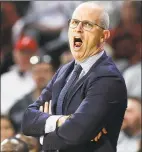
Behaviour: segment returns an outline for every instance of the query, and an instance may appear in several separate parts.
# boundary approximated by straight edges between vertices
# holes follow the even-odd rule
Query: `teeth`
[[[80,38],[82,37],[77,36],[73,37],[76,38],[82,39]]]

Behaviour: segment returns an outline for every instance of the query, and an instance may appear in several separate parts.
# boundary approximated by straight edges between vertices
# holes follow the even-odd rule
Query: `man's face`
[[[31,66],[30,59],[31,57],[35,55],[36,55],[36,53],[31,51],[14,51],[14,58],[16,63],[19,67],[21,71],[26,71],[30,69],[32,65]]]
[[[70,47],[72,54],[76,60],[81,61],[82,61],[89,57],[90,56],[94,55],[94,54],[98,53],[98,49],[100,46],[100,40],[103,35],[103,29],[95,25],[93,27],[90,31],[87,31],[83,29],[82,24],[83,23],[79,23],[77,27],[73,29],[69,27],[68,35],[69,39]],[[80,21],[84,21],[85,20],[95,23],[99,25],[99,16],[102,10],[101,10],[98,8],[91,8],[87,6],[81,6],[76,9],[73,14],[72,19],[76,19]],[[76,42],[75,43],[76,38],[80,38],[82,41],[82,43]],[[96,11],[93,10],[95,9]]]
[[[2,118],[1,119],[1,142],[5,139],[9,138],[10,137],[14,136],[15,132],[13,127],[11,123],[8,119]]]
[[[41,89],[47,85],[48,81],[50,81],[54,73],[53,69],[51,65],[46,63],[40,63],[35,65],[34,65],[32,69],[32,73],[34,81],[35,81],[38,88]]]

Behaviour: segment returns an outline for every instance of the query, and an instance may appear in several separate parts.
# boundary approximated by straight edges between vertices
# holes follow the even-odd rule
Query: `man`
[[[38,47],[37,42],[33,39],[29,37],[25,36],[22,37],[22,38],[18,40],[14,47],[13,54],[15,64],[12,68],[11,66],[11,70],[1,76],[1,113],[4,114],[8,114],[8,112],[13,105],[14,105],[17,100],[21,98],[32,90],[35,86],[35,84],[32,78],[31,73],[31,69],[32,65],[30,62],[30,58],[35,55],[37,54]]]
[[[0,136],[1,142],[6,139],[14,136],[15,134],[15,125],[14,127],[13,123],[9,117],[4,115],[0,115],[0,123],[1,121],[0,125],[0,129],[1,127],[0,132]]]
[[[129,136],[133,138],[140,139],[141,137],[141,99],[134,97],[129,97],[128,100],[128,106],[126,112],[125,111],[124,122],[122,122],[126,124],[126,128],[125,126],[124,130],[127,134]]]
[[[22,129],[25,135],[30,135],[40,137],[44,134],[43,143],[41,139],[41,144],[43,144],[43,150],[47,151],[54,150],[58,150],[61,152],[116,152],[117,141],[127,103],[127,96],[125,83],[120,73],[110,58],[108,57],[103,49],[103,45],[110,33],[108,29],[109,21],[108,15],[102,7],[92,2],[86,2],[78,6],[75,10],[69,23],[69,32],[68,32],[71,51],[75,60],[61,67],[56,73],[51,81],[43,91],[40,97],[34,104],[30,105],[25,112],[22,124]],[[108,133],[101,136],[100,140],[97,143],[93,140],[104,127]],[[51,100],[51,108],[52,114],[47,113],[49,103],[47,101]],[[45,112],[41,112],[43,108]]]
[[[134,152],[138,151],[139,145],[141,138],[141,100],[139,98],[133,97],[129,97],[128,100],[128,105],[127,109],[125,113],[124,119],[120,134],[119,135],[117,150],[119,152],[123,152],[127,151],[128,152]]]
[[[141,70],[141,61],[140,61],[135,64],[131,66],[124,71],[123,76],[125,80],[127,89],[127,92],[128,96],[133,96],[139,98],[141,98],[141,88],[142,90],[141,83],[142,83],[141,79],[142,75]],[[135,80],[134,78],[135,76]]]
[[[40,95],[42,90],[46,87],[46,85],[51,79],[54,73],[54,68],[51,61],[50,56],[46,55],[42,56],[34,56],[30,58],[31,62],[33,65],[32,70],[31,68],[32,77],[36,85],[36,87],[22,98],[23,99],[18,100],[12,107],[9,112],[9,115],[11,119],[12,119],[15,124],[17,131],[20,131],[21,127],[21,123],[25,109],[36,100],[38,99],[39,95]],[[35,60],[36,62],[33,61]]]

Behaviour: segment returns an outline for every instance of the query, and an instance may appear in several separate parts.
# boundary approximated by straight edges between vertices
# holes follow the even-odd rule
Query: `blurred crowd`
[[[0,67],[1,83],[1,151],[3,151],[15,149],[20,152],[40,152],[40,147],[39,140],[36,138],[28,136],[24,136],[20,131],[21,123],[24,112],[28,105],[34,102],[39,96],[42,90],[51,79],[58,67],[71,61],[73,58],[69,50],[68,39],[68,20],[71,16],[73,11],[82,1],[12,1],[8,2],[0,2],[1,7],[0,11],[1,23],[1,36],[0,53],[1,65]],[[141,29],[142,25],[141,15],[142,3],[141,1],[132,1],[128,0],[126,1],[95,1],[105,7],[110,16],[110,25],[111,37],[105,45],[105,49],[108,55],[111,56],[116,65],[124,77],[126,83],[128,95],[128,104],[118,142],[117,152],[141,152],[141,63],[142,33]]]

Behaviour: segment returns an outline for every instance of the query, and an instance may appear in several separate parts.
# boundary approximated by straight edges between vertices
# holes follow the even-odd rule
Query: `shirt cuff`
[[[61,115],[54,115],[56,116],[51,116],[46,120],[45,127],[45,133],[49,133],[54,131],[56,128],[56,123],[59,118],[63,116]],[[41,136],[40,139],[40,144],[43,145],[44,136]]]
[[[43,142],[44,136],[41,136],[40,139],[40,144],[43,145]]]
[[[46,121],[45,126],[45,133],[49,133],[55,131],[56,127],[56,123],[59,118],[63,116],[61,115],[52,115],[54,116],[50,116]]]

